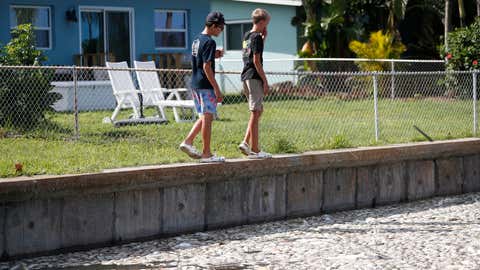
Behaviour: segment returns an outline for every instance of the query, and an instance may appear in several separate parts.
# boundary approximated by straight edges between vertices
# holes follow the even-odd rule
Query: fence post
[[[74,135],[75,139],[78,139],[79,137],[79,129],[78,110],[78,94],[77,96],[78,90],[78,85],[77,72],[77,68],[74,64],[73,69],[73,74],[74,94]]]
[[[375,124],[374,122],[375,130],[375,141],[378,141],[379,139],[379,135],[378,116],[378,89],[377,72],[373,72],[373,79],[374,97],[374,118]]]
[[[478,71],[476,70],[475,70],[472,75],[473,75],[473,132],[474,136],[477,136],[478,126],[478,120],[477,101],[478,100],[477,93],[477,75]]]
[[[394,99],[395,97],[395,74],[394,76],[395,68],[395,63],[392,59],[391,64],[391,99]]]

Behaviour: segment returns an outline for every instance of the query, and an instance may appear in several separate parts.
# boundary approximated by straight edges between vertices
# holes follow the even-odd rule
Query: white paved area
[[[344,212],[322,216],[238,227],[230,229],[200,233],[159,240],[55,256],[37,258],[0,264],[0,269],[42,269],[46,268],[91,269],[341,269],[480,269],[480,193],[451,197],[447,197],[385,207]]]

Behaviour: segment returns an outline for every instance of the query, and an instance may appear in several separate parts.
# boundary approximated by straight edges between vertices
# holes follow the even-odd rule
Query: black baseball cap
[[[212,11],[214,12],[211,12],[207,15],[206,20],[207,23],[213,23],[218,25],[219,24],[225,24],[225,22],[224,15],[221,13],[216,11]]]

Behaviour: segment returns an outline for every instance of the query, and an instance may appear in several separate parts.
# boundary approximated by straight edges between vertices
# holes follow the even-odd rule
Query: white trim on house
[[[157,47],[154,43],[155,50],[184,50],[188,48],[189,41],[188,38],[188,11],[185,9],[177,9],[179,10],[171,9],[154,9],[154,15],[155,17],[155,12],[173,12],[184,13],[185,23],[185,28],[183,29],[166,29],[156,28],[154,24],[154,35],[156,31],[157,32],[184,32],[185,38],[185,46],[183,47]],[[155,44],[155,40],[154,38],[154,42]]]
[[[252,19],[239,19],[235,20],[231,20],[225,21],[225,24],[230,24],[245,23],[252,23]]]
[[[49,47],[38,47],[36,46],[37,49],[42,50],[51,50],[53,47],[52,43],[53,39],[52,37],[53,35],[52,14],[51,7],[49,6],[28,5],[27,5],[10,5],[9,13],[10,19],[11,22],[11,19],[13,8],[20,8],[41,9],[48,9],[48,16],[49,16],[48,20],[49,26],[47,27],[38,27],[34,25],[32,25],[34,30],[47,30],[49,33]],[[10,29],[14,29],[17,27],[15,26],[10,25]]]
[[[243,2],[259,3],[268,4],[282,5],[291,6],[302,6],[302,4],[301,0],[234,0],[232,1]]]

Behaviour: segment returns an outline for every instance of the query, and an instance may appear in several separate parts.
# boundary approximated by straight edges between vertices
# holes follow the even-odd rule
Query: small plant
[[[60,94],[51,92],[52,88],[51,83],[53,76],[53,70],[40,70],[25,68],[17,69],[0,69],[0,111],[0,126],[25,130],[36,128],[45,118],[45,113],[51,109],[51,105],[56,101],[61,98]],[[19,25],[16,29],[12,30],[12,39],[7,45],[0,49],[0,65],[16,65],[27,66],[40,65],[45,58],[41,52],[35,48],[35,38],[33,29],[30,24]]]
[[[329,142],[328,141],[327,148],[332,149],[352,148],[352,145],[346,136],[345,136],[341,134],[336,134]]]
[[[365,43],[355,40],[349,43],[350,50],[354,52],[358,58],[377,59],[395,59],[400,58],[401,54],[406,51],[406,47],[400,42],[396,42],[391,34],[388,33],[384,34],[381,30],[376,32],[371,33],[369,41]],[[358,62],[357,64],[361,70],[366,71],[382,71],[389,70],[389,63],[374,61],[369,62]]]
[[[297,152],[297,149],[294,143],[287,139],[282,137],[283,138],[276,139],[273,145],[272,150],[275,153],[293,153]]]

